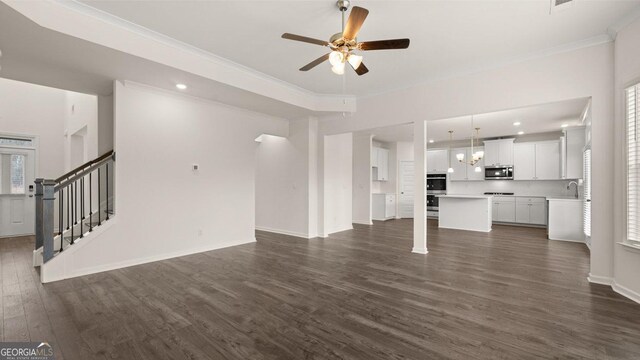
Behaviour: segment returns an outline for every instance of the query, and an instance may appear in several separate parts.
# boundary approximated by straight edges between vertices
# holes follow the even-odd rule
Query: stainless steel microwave
[[[513,166],[485,166],[485,180],[513,180],[514,178]]]

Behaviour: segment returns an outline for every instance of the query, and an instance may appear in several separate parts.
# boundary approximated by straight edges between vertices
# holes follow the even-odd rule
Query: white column
[[[415,171],[414,180],[415,184],[414,195],[414,229],[413,233],[414,241],[412,253],[427,254],[427,250],[426,207],[426,168],[427,170],[426,157],[427,131],[425,121],[416,121],[414,124],[414,165]]]

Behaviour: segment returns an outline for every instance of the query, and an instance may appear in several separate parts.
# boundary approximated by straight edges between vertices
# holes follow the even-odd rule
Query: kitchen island
[[[444,228],[483,232],[490,232],[492,228],[492,195],[439,195],[439,227]]]
[[[548,205],[548,238],[551,240],[559,240],[581,242],[585,242],[585,237],[583,229],[583,199],[572,197],[555,196],[557,197],[547,197]]]

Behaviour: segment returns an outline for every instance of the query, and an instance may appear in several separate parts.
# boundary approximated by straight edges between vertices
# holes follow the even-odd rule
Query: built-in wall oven
[[[447,173],[434,173],[432,174],[427,174],[427,212],[428,216],[434,217],[438,217],[439,205],[439,200],[438,195],[445,195],[447,192]]]

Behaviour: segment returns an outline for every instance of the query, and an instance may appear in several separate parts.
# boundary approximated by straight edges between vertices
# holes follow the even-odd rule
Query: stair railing
[[[100,226],[102,222],[108,220],[113,210],[109,208],[110,190],[110,170],[112,176],[115,159],[115,151],[109,151],[103,155],[78,167],[56,179],[47,179],[39,178],[35,180],[36,190],[36,211],[35,218],[36,250],[42,247],[43,263],[49,261],[55,254],[64,251],[66,238],[70,239],[68,245],[73,245],[76,240],[84,237],[85,233],[93,231],[94,226]],[[103,194],[104,192],[105,215],[103,220],[102,211]],[[56,235],[59,236],[60,243],[57,247],[54,242]],[[58,228],[56,232],[55,228],[55,218],[57,214]],[[97,210],[95,209],[94,198],[97,198]],[[88,220],[88,224],[84,223]]]

